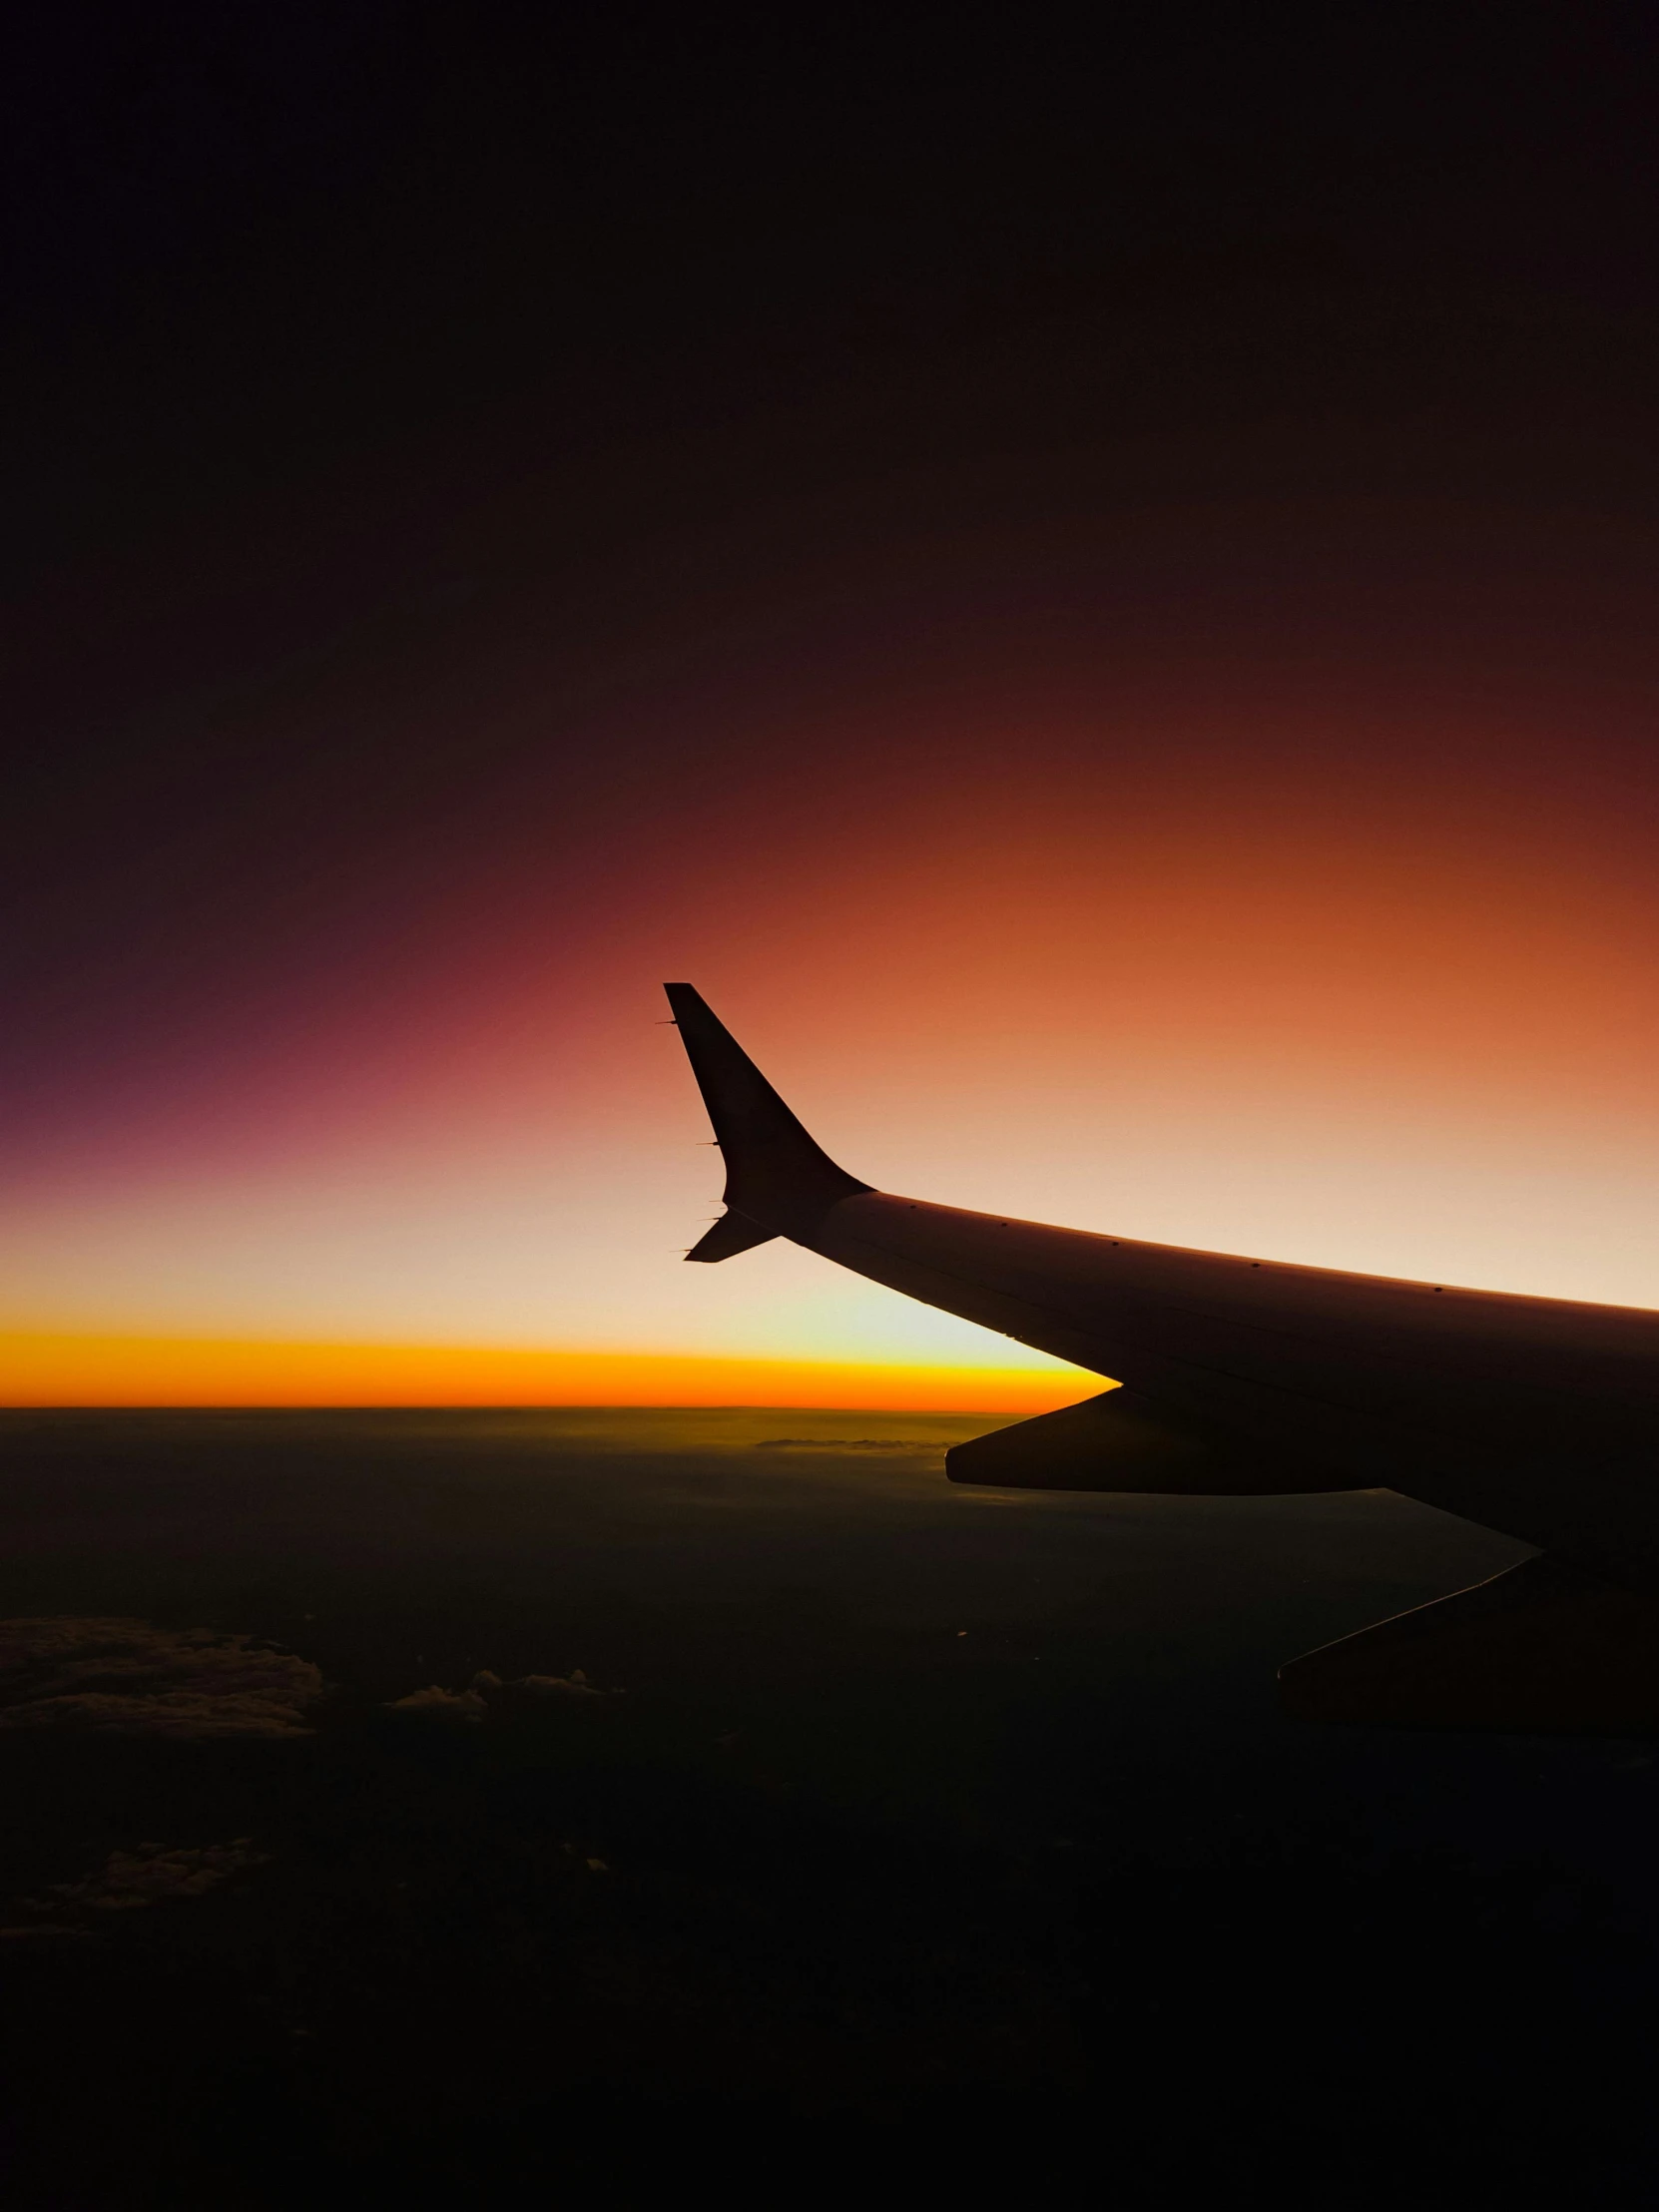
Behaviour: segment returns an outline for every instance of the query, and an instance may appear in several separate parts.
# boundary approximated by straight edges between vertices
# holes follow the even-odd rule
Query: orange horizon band
[[[714,1355],[548,1351],[425,1344],[353,1344],[22,1331],[0,1333],[0,1404],[7,1407],[491,1405],[780,1406],[934,1411],[1038,1412],[1072,1402],[1103,1382],[1081,1371],[746,1358]]]

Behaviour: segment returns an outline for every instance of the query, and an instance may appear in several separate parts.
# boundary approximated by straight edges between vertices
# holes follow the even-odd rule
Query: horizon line
[[[36,1329],[0,1331],[0,1406],[12,1410],[268,1409],[762,1409],[1033,1412],[1055,1408],[1104,1385],[1104,1379],[1036,1357],[1029,1365],[690,1352],[537,1350],[530,1348]]]

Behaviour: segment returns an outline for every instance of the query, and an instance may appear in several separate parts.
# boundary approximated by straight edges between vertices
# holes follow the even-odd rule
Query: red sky
[[[881,548],[880,559],[755,588],[750,627],[702,635],[683,617],[652,659],[613,642],[575,675],[534,575],[464,600],[435,639],[356,637],[318,670],[236,709],[276,763],[312,763],[298,791],[225,793],[123,848],[120,790],[100,827],[108,867],[42,886],[40,910],[74,957],[38,976],[11,1140],[3,1314],[17,1335],[15,1395],[62,1394],[66,1337],[87,1340],[85,1392],[119,1386],[114,1339],[363,1346],[357,1393],[406,1346],[627,1357],[619,1391],[685,1396],[691,1357],[747,1394],[785,1372],[720,1362],[827,1363],[930,1402],[1059,1402],[1081,1379],[1024,1380],[1032,1358],[775,1246],[712,1271],[679,1267],[719,1188],[696,1100],[657,995],[669,975],[695,980],[833,1154],[880,1187],[1179,1243],[1577,1297],[1659,1304],[1659,1179],[1654,1176],[1656,848],[1652,644],[1634,618],[1653,549],[1617,517],[1380,501],[1166,506],[1093,537],[1070,526]],[[331,757],[372,712],[375,742],[328,804]]]

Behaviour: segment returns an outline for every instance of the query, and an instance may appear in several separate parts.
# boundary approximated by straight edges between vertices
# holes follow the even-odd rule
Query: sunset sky
[[[400,59],[408,103],[455,103],[441,160],[396,117],[320,135],[298,184],[255,172],[242,234],[220,233],[208,157],[133,246],[101,244],[78,290],[41,245],[20,386],[33,408],[6,717],[26,755],[8,814],[0,1399],[9,1402],[749,1402],[1037,1408],[1085,1394],[1090,1379],[774,1244],[713,1269],[680,1264],[718,1205],[720,1171],[659,986],[692,980],[835,1159],[879,1188],[1146,1239],[1561,1297],[1659,1306],[1659,765],[1652,241],[1620,116],[1542,98],[1555,55],[1495,89],[1471,46],[1463,106],[1423,108],[1356,52],[1318,132],[1273,109],[1236,119],[1221,66],[1175,111],[989,140],[916,66],[863,101],[860,202],[807,153],[761,212],[712,156],[677,200],[691,124],[660,138],[671,56],[625,143],[486,160],[511,55],[445,92],[429,59]],[[121,180],[96,167],[64,235],[92,237]],[[591,238],[567,209],[627,173]],[[790,136],[744,107],[751,155]],[[304,100],[277,88],[273,143]]]

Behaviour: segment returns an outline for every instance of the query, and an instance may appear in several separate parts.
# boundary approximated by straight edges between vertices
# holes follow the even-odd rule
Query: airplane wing
[[[779,1234],[888,1287],[1099,1374],[1124,1387],[956,1447],[946,1458],[951,1479],[1008,1486],[1253,1493],[1386,1486],[1537,1545],[1563,1567],[1641,1599],[1659,1601],[1659,1313],[1465,1290],[1186,1250],[953,1209],[876,1191],[830,1162],[690,984],[669,984],[667,993],[726,1163],[728,1214],[688,1257],[713,1261]],[[1533,1603],[1503,1612],[1504,1630],[1481,1630],[1511,1653],[1542,1617]],[[1396,1634],[1386,1663],[1373,1649],[1366,1713],[1377,1717],[1376,1673],[1407,1666]],[[1659,1646],[1650,1701],[1659,1724]],[[1638,1635],[1630,1665],[1644,1668],[1647,1646]]]

